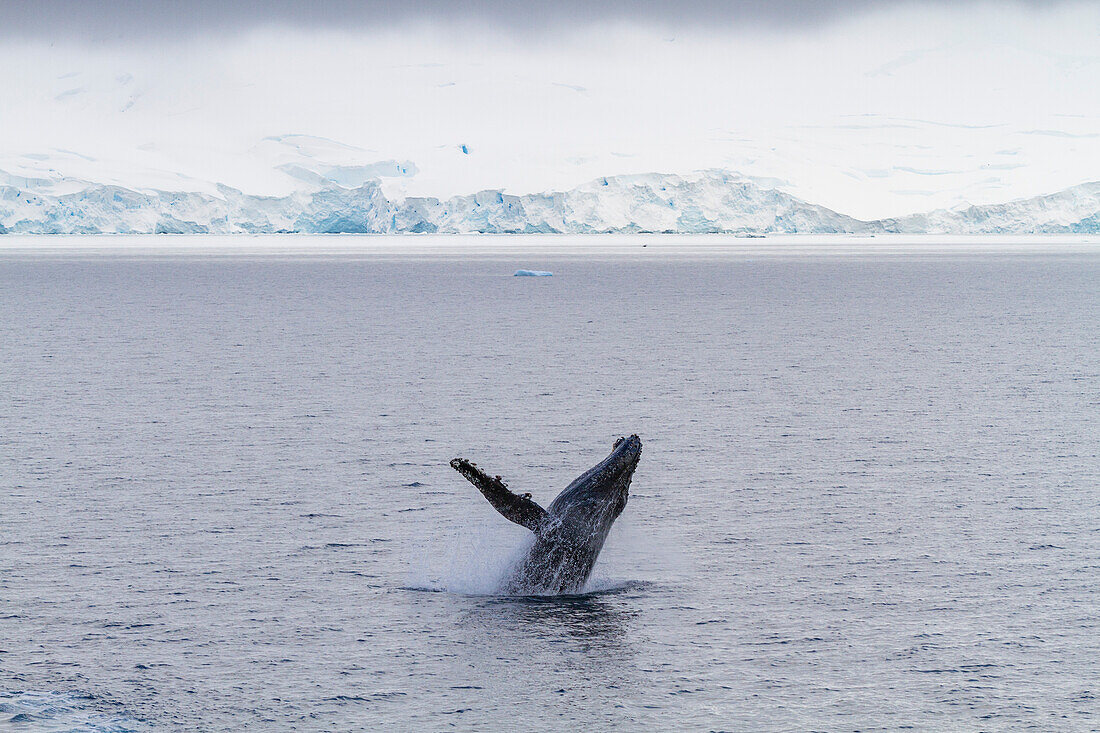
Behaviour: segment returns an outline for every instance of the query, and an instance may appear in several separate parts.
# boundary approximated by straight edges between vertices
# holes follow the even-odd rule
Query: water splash
[[[511,571],[526,558],[534,542],[534,536],[527,531],[494,522],[468,528],[448,540],[430,544],[406,576],[403,588],[409,590],[449,593],[472,596],[522,597],[574,597],[617,593],[644,586],[645,582],[626,577],[618,561],[599,562],[583,587],[576,593],[550,595],[505,588]],[[632,554],[633,547],[623,548],[624,544],[633,545],[636,537],[613,531],[611,537],[617,537],[615,550],[609,558]]]
[[[473,527],[444,543],[435,543],[428,547],[420,562],[409,571],[405,584],[409,589],[452,593],[464,595],[498,595],[509,570],[526,555],[534,540],[534,536],[525,530],[487,524]]]

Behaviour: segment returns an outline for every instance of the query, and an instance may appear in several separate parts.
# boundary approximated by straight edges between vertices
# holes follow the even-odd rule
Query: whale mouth
[[[632,434],[629,438],[619,437],[613,445],[613,451],[607,460],[617,472],[634,469],[640,459],[642,444],[638,434]]]
[[[608,487],[625,493],[631,478],[640,460],[642,444],[638,435],[634,434],[629,437],[620,437],[614,443],[612,453],[601,463],[604,479]]]

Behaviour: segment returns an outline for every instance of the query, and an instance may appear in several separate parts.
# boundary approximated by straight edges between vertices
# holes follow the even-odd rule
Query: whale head
[[[554,501],[547,510],[554,522],[564,529],[579,533],[586,532],[598,538],[601,545],[612,524],[624,509],[629,497],[629,486],[641,455],[642,442],[637,435],[617,438],[610,454],[605,459],[572,482]]]

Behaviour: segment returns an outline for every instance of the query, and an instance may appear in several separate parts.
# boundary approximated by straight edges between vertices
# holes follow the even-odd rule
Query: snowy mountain
[[[413,175],[416,169],[412,163],[391,161],[353,166],[316,166],[287,160],[278,166],[302,186],[286,196],[256,196],[219,184],[214,191],[136,190],[117,185],[67,179],[27,178],[0,172],[0,233],[36,234],[123,233],[627,233],[647,232],[760,234],[821,233],[922,233],[955,234],[1100,233],[1100,182],[1087,183],[1053,194],[1001,204],[942,210],[890,219],[863,221],[805,201],[780,190],[774,182],[720,170],[706,170],[687,175],[644,174],[601,178],[568,191],[515,195],[494,189],[448,198],[386,196],[380,177]]]

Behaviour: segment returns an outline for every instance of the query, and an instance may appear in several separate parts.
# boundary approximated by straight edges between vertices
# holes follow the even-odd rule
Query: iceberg
[[[549,277],[553,276],[553,273],[548,271],[543,271],[520,269],[514,273],[514,277]]]

